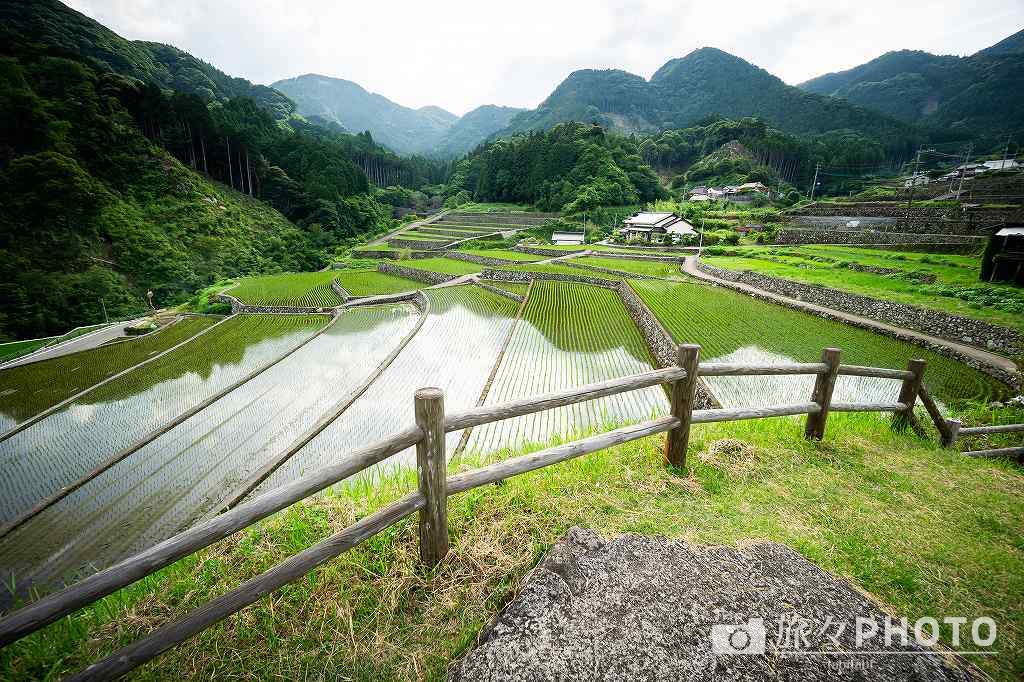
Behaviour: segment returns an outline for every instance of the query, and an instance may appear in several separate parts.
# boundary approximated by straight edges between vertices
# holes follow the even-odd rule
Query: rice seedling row
[[[326,331],[280,363],[165,434],[0,541],[0,555],[5,556],[4,568],[20,582],[48,584],[71,572],[96,570],[168,537],[198,519],[238,481],[288,447],[322,415],[367,378],[413,328],[421,313],[409,304],[360,307],[348,310]]]
[[[210,317],[187,317],[159,330],[138,338],[132,338],[80,352],[0,370],[0,432],[4,432],[18,424],[105,379],[172,347],[216,323],[219,319]]]
[[[493,266],[488,266],[489,269],[498,270],[504,270],[528,273],[544,273],[569,275],[577,277],[595,277],[608,280],[620,280],[625,279],[621,276],[609,273],[600,273],[586,270],[559,263],[542,263],[538,264],[530,263],[522,263],[524,264]]]
[[[340,272],[337,276],[337,280],[340,286],[351,295],[357,297],[400,293],[415,290],[424,286],[421,282],[394,275],[373,270],[348,270]]]
[[[711,287],[695,284],[679,284],[654,280],[631,280],[630,284],[679,343],[699,343],[702,347],[702,358],[708,360],[727,357],[741,349],[757,349],[780,358],[804,362],[818,361],[823,346],[841,347],[843,363],[902,368],[909,358],[923,358],[929,363],[924,382],[934,396],[943,401],[986,400],[1003,395],[1006,390],[999,382],[966,365],[923,348],[866,330],[761,301],[720,287]],[[801,400],[807,397],[802,394],[793,398]]]
[[[484,257],[494,258],[527,263],[544,260],[548,257],[531,254],[523,253],[507,249],[459,249],[459,252]]]
[[[570,262],[612,269],[662,278],[675,279],[682,279],[681,268],[679,263],[655,261],[643,261],[602,257],[587,256],[575,259]]]
[[[286,273],[246,278],[240,281],[237,287],[229,289],[226,293],[247,304],[265,306],[289,306],[319,308],[341,305],[342,301],[333,290],[330,283],[337,275],[333,270],[321,272]]]
[[[267,490],[298,477],[359,447],[413,424],[413,395],[420,387],[437,386],[445,391],[445,409],[449,412],[466,409],[475,405],[514,320],[518,305],[515,301],[476,286],[464,285],[424,291],[431,301],[431,311],[424,325],[395,361],[349,410],[274,474],[259,490]],[[412,449],[393,457],[381,466],[393,466],[412,461]],[[452,432],[447,438],[449,454],[455,449],[461,434]]]
[[[459,260],[441,257],[431,257],[433,258],[418,259],[407,261],[403,261],[401,265],[408,268],[433,272],[443,274],[460,276],[480,272],[484,266],[477,264]]]
[[[580,284],[537,281],[487,397],[487,404],[494,404],[650,370],[654,365],[647,347],[616,293],[609,290]],[[485,453],[601,430],[629,421],[641,420],[667,411],[667,401],[661,388],[653,387],[481,426],[474,430],[467,445],[467,450]]]
[[[241,315],[233,317],[196,340],[155,361],[91,391],[0,444],[0,456],[5,472],[0,484],[0,523],[9,521],[88,472],[120,450],[272,360],[307,337],[329,320],[324,316]]]

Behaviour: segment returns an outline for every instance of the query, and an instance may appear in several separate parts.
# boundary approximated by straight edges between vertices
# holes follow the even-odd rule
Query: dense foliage
[[[91,61],[55,48],[24,45],[16,35],[4,33],[0,63],[0,280],[3,284],[0,336],[29,337],[61,332],[73,326],[141,312],[149,289],[158,305],[183,300],[187,293],[226,275],[319,267],[339,241],[388,222],[387,211],[367,194],[367,177],[345,157],[345,146],[327,137],[281,129],[266,111],[247,99],[233,99],[207,106],[197,96],[166,92],[100,69]],[[177,161],[176,157],[245,193],[262,197],[300,224],[292,224],[267,204],[216,185]]]
[[[534,132],[496,141],[477,150],[458,165],[449,186],[471,193],[477,201],[498,201],[534,204],[541,209],[571,213],[584,212],[601,206],[634,204],[654,200],[664,195],[657,176],[642,159],[635,139],[607,133],[599,126],[577,123],[564,123],[544,132]]]

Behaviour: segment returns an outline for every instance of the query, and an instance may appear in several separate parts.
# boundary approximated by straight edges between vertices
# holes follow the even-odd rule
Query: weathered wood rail
[[[759,364],[699,363],[699,345],[679,346],[675,366],[497,405],[482,406],[446,415],[442,390],[422,388],[415,395],[415,424],[389,437],[348,454],[346,458],[206,520],[142,552],[7,615],[0,622],[0,646],[5,646],[122,588],[408,448],[416,447],[418,489],[194,610],[79,672],[71,679],[86,680],[117,678],[348,550],[413,513],[419,512],[420,559],[428,568],[443,560],[448,551],[447,497],[630,441],[666,432],[665,459],[671,467],[684,470],[691,425],[807,414],[806,438],[822,439],[830,412],[880,411],[893,413],[893,428],[902,429],[914,424],[913,406],[920,397],[931,415],[934,406],[921,385],[925,362],[911,359],[906,370],[839,364],[840,350],[825,348],[820,363]],[[446,476],[445,433],[657,385],[667,385],[671,399],[669,415],[492,464],[452,476]],[[816,379],[808,402],[751,408],[693,410],[696,381],[699,376],[753,376],[810,375]],[[844,403],[831,401],[837,375],[884,378],[901,381],[899,399],[891,403]],[[960,434],[1019,430],[1018,426],[960,429]],[[958,428],[939,418],[935,420],[943,437]]]

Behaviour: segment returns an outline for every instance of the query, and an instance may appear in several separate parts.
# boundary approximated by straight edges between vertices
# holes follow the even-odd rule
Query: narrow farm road
[[[683,268],[685,273],[697,279],[713,283],[762,298],[775,301],[787,306],[802,309],[815,314],[825,314],[861,326],[874,329],[888,335],[897,335],[916,339],[959,352],[980,362],[1011,374],[1016,373],[1018,368],[1012,360],[980,348],[960,343],[860,316],[773,293],[745,284],[721,279],[697,269],[698,256],[686,256]]]

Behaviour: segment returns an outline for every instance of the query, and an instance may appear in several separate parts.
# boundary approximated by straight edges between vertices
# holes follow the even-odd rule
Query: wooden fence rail
[[[913,405],[921,397],[946,442],[946,433],[973,433],[1014,431],[1016,427],[978,427],[989,430],[961,429],[941,419],[921,384],[925,361],[911,360],[905,370],[839,364],[840,350],[826,347],[820,363],[757,364],[699,363],[699,345],[685,345],[679,347],[675,366],[493,406],[481,406],[446,416],[443,393],[439,389],[421,388],[415,395],[415,425],[368,446],[349,453],[342,461],[322,468],[305,477],[275,489],[197,525],[138,554],[18,610],[0,620],[0,646],[4,646],[291,505],[411,447],[416,447],[418,489],[245,583],[99,661],[72,677],[77,680],[110,679],[124,674],[335,557],[418,511],[420,558],[428,567],[438,564],[448,552],[447,497],[599,450],[657,434],[667,432],[665,458],[672,467],[684,468],[691,424],[697,424],[807,414],[806,438],[822,439],[829,412],[893,411],[893,428],[902,429],[913,420]],[[506,460],[452,476],[446,476],[445,433],[657,385],[669,388],[670,415]],[[752,408],[693,409],[696,384],[699,376],[760,376],[807,375],[816,376],[809,402]],[[831,401],[837,375],[875,377],[902,381],[898,401],[890,403],[847,403]]]

